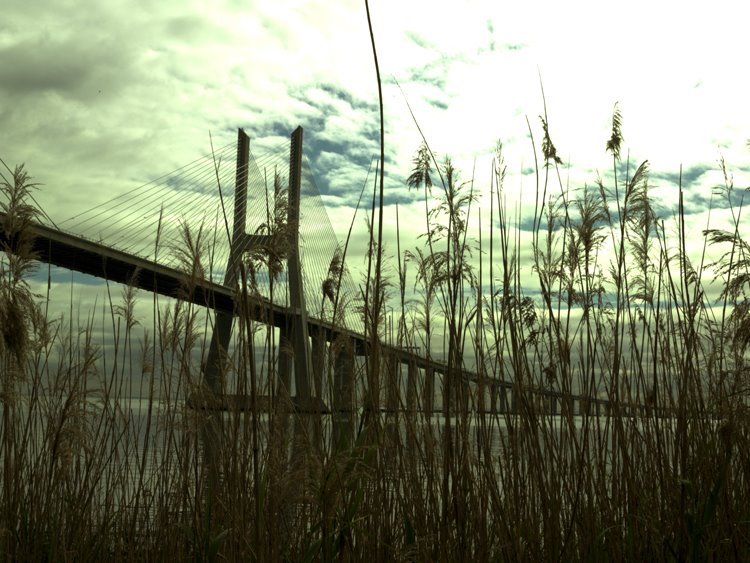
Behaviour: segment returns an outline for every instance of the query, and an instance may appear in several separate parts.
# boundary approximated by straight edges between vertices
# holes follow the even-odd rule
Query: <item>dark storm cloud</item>
[[[214,80],[205,80],[206,62],[214,53],[204,47],[222,36],[221,29],[209,19],[195,14],[184,15],[161,4],[145,9],[137,4],[110,2],[93,4],[85,9],[62,2],[53,4],[41,11],[19,2],[0,30],[0,130],[14,139],[14,144],[2,147],[3,157],[13,163],[25,162],[31,174],[45,185],[38,198],[58,221],[122,193],[208,152],[208,123],[221,108],[211,99],[225,96]],[[177,154],[175,147],[196,146],[187,156]],[[218,146],[224,143],[213,134]]]
[[[127,62],[123,56],[105,42],[86,45],[57,40],[47,37],[41,37],[24,41],[4,49],[0,49],[0,89],[12,95],[27,95],[37,92],[53,90],[65,95],[71,95],[86,102],[97,95],[112,89],[113,84],[122,81],[122,71]]]
[[[106,95],[132,81],[132,73],[137,72],[134,46],[140,38],[149,34],[149,26],[139,18],[137,9],[128,10],[126,17],[117,12],[116,3],[92,4],[87,11],[63,2],[52,3],[41,10],[30,3],[10,2],[16,6],[2,10],[6,23],[4,30],[5,40],[0,48],[0,90],[12,95],[27,95],[35,93],[54,91],[63,96],[89,103],[100,95]]]

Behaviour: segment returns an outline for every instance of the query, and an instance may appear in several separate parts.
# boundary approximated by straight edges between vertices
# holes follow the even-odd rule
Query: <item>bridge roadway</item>
[[[31,228],[34,236],[33,251],[39,261],[124,284],[133,283],[137,288],[174,298],[178,296],[197,305],[228,312],[235,312],[235,293],[226,286],[203,279],[196,282],[191,294],[184,295],[186,274],[178,270],[107,246],[85,238],[35,223]],[[266,301],[252,306],[250,313],[254,320],[270,324],[278,328],[286,326],[291,309]],[[347,329],[333,326],[328,322],[310,318],[307,323],[312,335],[322,329],[328,342],[340,335],[349,337],[354,341],[356,352],[361,355],[367,344],[362,335]],[[423,369],[430,369],[443,374],[448,369],[446,364],[433,360],[428,360],[409,350],[383,345],[382,349],[388,354],[392,354],[402,363],[412,363]],[[13,244],[4,231],[0,228],[0,247],[12,248]],[[4,221],[5,215],[0,212],[0,226]]]
[[[124,284],[133,282],[137,288],[174,298],[179,296],[197,305],[228,312],[235,312],[235,294],[229,287],[203,279],[196,282],[189,295],[185,295],[185,274],[176,269],[153,262],[84,238],[39,224],[31,226],[34,237],[33,251],[39,261]],[[441,362],[423,357],[409,350],[383,344],[382,349],[385,355],[395,358],[402,363],[445,375],[449,367]],[[363,355],[368,345],[363,335],[318,319],[308,318],[309,334],[316,334],[322,329],[328,342],[341,335],[351,338],[357,354]],[[253,304],[249,312],[253,319],[279,328],[287,325],[291,309],[267,302]],[[566,398],[575,402],[585,401],[592,406],[608,406],[608,401],[601,399],[590,399],[576,394]],[[513,382],[490,379],[484,383],[496,390],[513,390]],[[535,394],[561,400],[565,399],[562,393],[550,390],[537,390]],[[13,248],[13,242],[0,227],[0,248]],[[479,377],[473,373],[463,370],[463,378],[472,381],[478,381]],[[0,226],[4,223],[5,214],[0,213]],[[629,408],[636,405],[622,405]]]

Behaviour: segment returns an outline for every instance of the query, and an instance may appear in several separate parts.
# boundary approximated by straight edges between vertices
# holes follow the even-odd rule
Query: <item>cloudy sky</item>
[[[255,155],[277,145],[299,124],[305,128],[306,151],[338,237],[343,240],[371,160],[378,154],[378,95],[364,3],[357,1],[175,1],[5,0],[0,21],[0,155],[9,165],[24,163],[42,187],[36,199],[57,222],[190,162],[210,150],[209,133],[218,147],[235,140],[237,127],[244,127],[252,138]],[[543,82],[551,136],[564,163],[562,180],[578,188],[611,170],[611,158],[604,150],[616,101],[623,113],[625,145],[633,161],[650,160],[652,184],[667,217],[676,209],[676,181],[681,165],[693,231],[705,227],[705,208],[713,186],[720,181],[719,158],[724,156],[738,186],[748,186],[750,117],[747,107],[746,10],[740,2],[539,2],[377,0],[371,6],[383,84],[386,138],[386,221],[392,234],[396,201],[407,233],[416,236],[424,222],[419,194],[407,191],[404,182],[421,139],[407,102],[430,145],[438,155],[450,154],[465,180],[475,175],[477,189],[489,189],[491,154],[498,140],[503,141],[508,169],[507,190],[521,197],[532,188],[534,154],[526,123],[530,123],[538,147],[542,134],[539,116],[544,110],[539,78]],[[364,239],[362,220],[355,241]]]

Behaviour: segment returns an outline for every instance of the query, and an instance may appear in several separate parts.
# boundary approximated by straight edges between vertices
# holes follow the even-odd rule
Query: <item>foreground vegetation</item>
[[[49,318],[27,281],[35,265],[28,228],[37,211],[28,204],[29,178],[21,166],[4,174],[4,228],[11,246],[0,262],[0,356],[2,375],[0,550],[8,559],[91,560],[107,559],[352,560],[741,560],[750,557],[750,428],[744,396],[749,388],[744,356],[750,336],[748,247],[740,235],[740,210],[730,178],[716,192],[736,222],[705,231],[702,241],[723,256],[717,263],[691,263],[681,198],[674,232],[655,214],[649,192],[647,162],[634,167],[620,159],[620,115],[616,109],[607,149],[612,158],[612,172],[589,188],[563,189],[559,161],[544,118],[532,229],[524,232],[509,226],[520,220],[505,206],[503,154],[499,146],[489,198],[493,229],[471,234],[475,186],[459,183],[450,159],[438,164],[426,143],[417,151],[408,184],[425,198],[425,233],[420,248],[388,249],[372,234],[362,313],[371,340],[370,356],[356,368],[356,411],[338,416],[290,414],[277,357],[289,351],[259,322],[240,314],[235,323],[235,341],[224,376],[227,391],[271,397],[271,414],[231,411],[223,415],[185,407],[185,396],[201,389],[211,321],[187,301],[153,302],[153,319],[135,319],[135,289],[127,288],[107,305],[111,333],[97,339],[95,310],[82,320]],[[386,336],[401,347],[420,346],[426,355],[445,357],[440,416],[421,413],[393,383],[381,342]],[[283,193],[277,185],[265,229],[278,243],[247,258],[242,274],[253,300],[261,271],[274,281],[280,272],[286,230]],[[612,407],[607,414],[574,413],[565,402],[553,416],[535,398],[538,389],[606,398]],[[336,255],[322,289],[321,315],[340,323],[347,304],[336,291],[347,254]],[[488,413],[488,388],[498,380],[514,383],[518,412]],[[348,346],[340,339],[328,346],[318,393],[332,405],[336,359]],[[185,228],[185,292],[205,258]],[[479,377],[469,386],[462,384],[460,374],[469,360]],[[381,267],[381,251],[398,257],[397,272]],[[386,326],[386,302],[400,311],[397,327]],[[382,397],[390,394],[402,409],[384,414]],[[703,277],[718,278],[720,298],[711,297]],[[626,417],[625,404],[653,406]],[[204,455],[205,440],[218,434],[210,457]],[[139,411],[131,410],[133,395],[143,397]]]

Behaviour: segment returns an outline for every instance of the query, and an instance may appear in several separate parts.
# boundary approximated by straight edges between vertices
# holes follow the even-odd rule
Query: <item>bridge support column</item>
[[[508,388],[504,385],[500,387],[499,399],[499,403],[500,402],[498,411],[500,414],[504,414],[508,413],[509,406],[508,395]]]
[[[388,354],[386,362],[387,370],[386,395],[386,410],[390,412],[394,412],[400,408],[400,362],[395,354]]]
[[[307,313],[305,301],[299,255],[299,225],[303,130],[299,126],[291,135],[288,203],[288,224],[290,235],[290,245],[287,260],[290,307],[293,314],[291,337],[294,356],[295,393],[301,403],[311,404],[310,382],[309,377],[313,372],[310,359]]]
[[[353,437],[354,421],[354,379],[355,367],[354,344],[348,337],[339,336],[332,346],[335,358],[334,362],[333,417],[333,444],[340,449],[344,449],[350,446]]]
[[[460,412],[469,412],[469,407],[471,400],[472,391],[470,382],[462,376],[458,381],[457,390],[459,391],[456,404]]]
[[[291,378],[293,362],[290,328],[286,326],[282,326],[279,331],[279,345],[277,349],[278,356],[277,360],[278,370],[277,395],[281,401],[290,406],[291,394]]]
[[[238,129],[234,208],[234,219],[230,254],[224,280],[224,285],[234,290],[237,284],[238,276],[237,268],[242,254],[245,231],[248,173],[250,140],[244,130]],[[233,313],[222,311],[216,311],[215,323],[204,370],[204,381],[212,393],[219,395],[223,394],[222,383],[222,376],[225,372],[225,356],[230,343],[233,318]]]
[[[425,376],[423,390],[423,409],[426,413],[431,415],[434,410],[434,383],[435,375],[433,367],[426,367],[424,371]]]
[[[318,327],[314,331],[312,338],[312,363],[314,386],[315,396],[322,401],[324,398],[324,384],[325,362],[327,347],[325,335],[323,327]]]
[[[574,416],[577,414],[575,410],[575,401],[572,396],[568,393],[562,396],[562,414],[569,416]]]
[[[233,229],[229,261],[225,275],[224,285],[236,290],[238,274],[237,269],[242,251],[241,246],[245,231],[249,154],[249,138],[241,128],[238,132]],[[217,310],[214,328],[203,373],[203,381],[209,395],[209,401],[203,405],[216,404],[216,397],[225,393],[223,377],[226,372],[226,356],[231,338],[233,313]],[[207,466],[209,495],[213,495],[220,478],[219,462],[223,439],[222,416],[209,410],[202,433],[204,448],[204,462]]]
[[[406,407],[408,412],[413,414],[416,409],[417,389],[418,369],[415,362],[409,362],[408,366],[407,383],[407,388]]]
[[[353,410],[354,402],[354,355],[353,344],[348,337],[339,336],[335,344],[334,389],[334,410],[349,412]]]
[[[401,402],[400,383],[400,370],[401,366],[400,361],[396,354],[392,352],[383,351],[383,358],[385,361],[385,409],[386,413],[384,426],[386,463],[395,463],[396,459],[390,459],[391,454],[396,451],[394,447],[400,442],[398,441],[400,430],[399,426]]]
[[[326,350],[327,346],[323,326],[319,326],[313,331],[312,340],[312,373],[314,385],[314,394],[315,398],[314,402],[315,408],[323,409],[324,405],[324,377]],[[321,411],[314,416],[313,433],[314,444],[316,449],[322,448],[323,440],[323,420]]]

